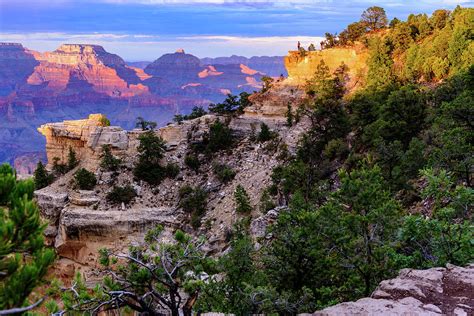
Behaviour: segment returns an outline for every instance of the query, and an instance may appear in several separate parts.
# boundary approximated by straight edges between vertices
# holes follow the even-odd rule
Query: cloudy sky
[[[103,45],[106,50],[115,53],[130,61],[153,60],[165,53],[181,48],[199,57],[227,56],[234,54],[249,56],[258,55],[284,55],[289,49],[294,49],[295,44],[299,39],[305,46],[311,42],[318,43],[325,32],[338,32],[349,23],[358,20],[362,11],[369,6],[378,5],[385,8],[389,17],[405,18],[411,13],[429,13],[439,8],[453,9],[458,4],[468,7],[474,6],[474,0],[393,0],[379,1],[357,0],[302,0],[290,1],[276,0],[272,1],[262,0],[118,0],[0,0],[0,42],[19,42],[29,48],[41,51],[53,50],[62,43],[90,43]]]

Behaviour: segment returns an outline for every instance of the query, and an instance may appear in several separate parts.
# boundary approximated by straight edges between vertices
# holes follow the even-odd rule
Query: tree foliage
[[[26,311],[40,304],[45,299],[35,295],[31,297],[30,295],[35,288],[42,283],[48,268],[54,261],[55,255],[53,251],[45,247],[43,235],[45,227],[41,221],[38,207],[32,199],[35,185],[32,180],[17,181],[14,170],[9,165],[5,164],[0,167],[0,310],[9,310],[15,308],[22,308]],[[29,298],[35,301],[30,302]]]
[[[74,288],[70,288],[63,296],[66,310],[90,314],[96,314],[102,311],[130,309],[136,312],[151,315],[159,315],[166,313],[176,316],[181,314],[192,315],[192,310],[200,291],[202,285],[201,274],[209,266],[201,250],[203,239],[194,239],[178,229],[175,233],[172,243],[161,242],[162,226],[158,226],[147,232],[144,243],[130,248],[127,254],[117,253],[109,249],[100,249],[100,262],[104,267],[103,271],[108,276],[92,291],[88,291],[80,277],[76,279]],[[185,292],[188,297],[183,297]]]

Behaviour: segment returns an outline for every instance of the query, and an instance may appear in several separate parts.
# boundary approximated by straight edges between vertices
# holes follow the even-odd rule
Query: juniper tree
[[[204,239],[195,239],[179,230],[175,234],[171,243],[162,242],[160,236],[163,231],[163,226],[158,226],[147,232],[144,242],[137,246],[131,246],[128,253],[118,253],[108,249],[100,249],[100,262],[104,267],[104,272],[106,276],[101,284],[97,285],[93,290],[87,289],[81,279],[77,278],[72,287],[68,289],[62,297],[66,310],[94,314],[104,311],[128,308],[141,314],[152,315],[162,315],[166,313],[176,316],[182,312],[185,316],[192,315],[192,311],[201,289],[203,282],[200,278],[201,273],[210,265],[201,250]],[[187,299],[182,296],[183,292],[187,293]]]

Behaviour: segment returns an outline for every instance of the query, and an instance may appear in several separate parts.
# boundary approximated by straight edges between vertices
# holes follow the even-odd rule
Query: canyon
[[[217,256],[229,250],[229,236],[235,223],[245,217],[249,219],[249,233],[257,249],[264,240],[272,238],[268,228],[288,206],[279,200],[270,210],[262,210],[260,206],[263,190],[272,184],[272,169],[280,164],[284,156],[296,154],[299,141],[311,124],[308,117],[303,116],[297,124],[287,125],[287,111],[295,112],[307,102],[304,86],[323,60],[332,73],[343,63],[348,67],[347,90],[351,94],[364,84],[367,73],[367,52],[357,47],[300,53],[291,51],[284,61],[289,78],[275,78],[270,88],[253,93],[249,98],[250,104],[241,114],[230,116],[209,114],[193,119],[160,127],[153,132],[166,142],[163,163],[177,165],[177,177],[167,178],[157,187],[136,179],[132,171],[139,158],[138,146],[140,136],[148,132],[140,129],[125,129],[121,126],[104,124],[106,116],[102,114],[84,115],[82,119],[57,121],[40,125],[37,131],[45,137],[48,168],[52,168],[54,160],[64,164],[71,149],[77,154],[79,165],[45,188],[35,191],[35,198],[48,225],[45,233],[48,244],[56,249],[59,257],[51,272],[67,282],[79,271],[88,285],[92,286],[102,279],[98,261],[98,250],[104,247],[124,253],[129,245],[142,243],[146,231],[160,223],[165,229],[160,241],[169,241],[178,228],[192,235],[205,237],[204,252],[210,256]],[[353,302],[345,302],[317,311],[313,315],[377,315],[382,314],[451,315],[467,315],[473,311],[472,288],[474,271],[473,266],[460,267],[448,264],[447,266],[422,270],[404,269],[393,279],[382,281],[370,296]],[[143,71],[135,69],[135,74],[141,81],[123,88],[124,95],[143,84],[143,95],[175,93],[159,89],[158,76],[163,75],[174,86],[211,96],[212,91],[202,92],[203,86],[208,88],[218,81],[227,84],[243,74],[247,76],[262,76],[263,73],[243,64],[229,64],[222,67],[211,65],[203,66],[198,58],[181,51],[165,55],[152,63],[145,65]],[[232,149],[210,156],[200,153],[197,158],[202,162],[197,173],[187,165],[184,158],[207,137],[212,125],[223,120],[231,129],[234,142]],[[198,228],[191,226],[190,214],[185,212],[180,205],[180,189],[186,186],[199,187],[207,193],[206,211]],[[106,199],[114,186],[131,185],[138,195],[130,204],[114,204]],[[74,185],[74,174],[80,167],[94,172],[98,183],[93,190],[78,190]],[[245,215],[237,213],[234,193],[239,184],[247,192],[252,211]],[[105,171],[100,164],[105,146],[109,148],[114,156],[121,159],[122,163],[118,172]],[[224,164],[235,170],[235,177],[227,182],[220,181],[212,169],[217,164]],[[264,122],[277,137],[265,144],[254,139]],[[106,80],[96,83],[103,94],[114,94],[110,87],[120,87],[112,78],[103,76]],[[103,59],[118,69],[131,69],[111,55]],[[246,79],[248,87],[255,87],[255,81]],[[180,77],[172,77],[173,72],[181,73]],[[182,62],[176,62],[176,53],[180,56]]]
[[[207,107],[211,103],[220,102],[230,93],[252,92],[261,88],[260,79],[268,70],[273,74],[281,71],[283,64],[283,57],[217,60],[211,65],[212,60],[206,59],[201,60],[181,49],[174,53],[164,55],[151,63],[138,63],[142,68],[132,66],[117,55],[107,52],[102,46],[79,44],[64,44],[54,51],[42,53],[30,50],[17,43],[0,43],[0,148],[0,161],[20,166],[19,173],[30,173],[38,160],[45,160],[44,141],[36,132],[36,128],[43,123],[80,118],[95,112],[105,113],[112,123],[127,129],[133,128],[136,118],[140,116],[155,121],[161,126],[171,121],[175,114],[186,114],[195,106]]]
[[[271,183],[271,170],[278,162],[278,157],[287,153],[294,154],[299,140],[310,124],[308,118],[303,117],[297,125],[287,126],[286,116],[289,104],[293,113],[305,102],[304,86],[306,76],[313,72],[324,57],[316,52],[296,58],[294,52],[284,61],[290,77],[275,79],[270,89],[254,93],[249,98],[251,105],[245,108],[243,114],[228,118],[212,114],[158,128],[155,133],[167,143],[164,162],[176,164],[179,169],[178,176],[173,179],[165,179],[158,189],[142,181],[137,181],[133,175],[133,167],[138,158],[139,136],[146,132],[139,129],[126,129],[115,124],[112,116],[112,126],[104,126],[105,114],[90,114],[81,119],[42,124],[37,131],[45,137],[47,166],[51,170],[55,159],[60,163],[66,163],[69,151],[73,150],[80,162],[79,166],[45,188],[34,192],[43,216],[49,223],[46,233],[49,244],[56,248],[60,257],[56,267],[58,274],[69,279],[76,270],[91,275],[97,267],[97,249],[105,246],[124,251],[128,244],[142,240],[145,231],[158,223],[164,224],[169,231],[179,228],[192,233],[206,236],[208,253],[221,253],[226,247],[226,237],[233,225],[241,216],[235,212],[233,193],[237,185],[242,185],[248,193],[254,210],[251,215],[251,232],[255,239],[264,236],[266,226],[277,218],[279,207],[262,215],[257,208],[263,189]],[[148,76],[142,82],[144,95],[157,88],[146,83],[162,73],[170,82],[174,78],[173,86],[181,86],[193,79],[209,87],[221,80],[222,73],[235,76],[257,76],[262,74],[246,66],[229,64],[221,68],[208,65],[202,70],[199,59],[181,50],[173,54],[167,54],[145,67],[145,72]],[[194,144],[202,141],[212,124],[219,120],[226,120],[237,142],[231,152],[223,152],[210,160],[203,156],[198,158],[205,162],[201,166],[198,174],[185,165],[183,158],[192,150]],[[207,212],[202,221],[203,225],[195,232],[189,223],[189,214],[184,213],[179,206],[179,189],[187,185],[202,187],[208,192]],[[114,185],[123,185],[131,183],[139,196],[129,205],[118,205],[107,202],[106,196]],[[93,191],[76,190],[72,184],[74,171],[81,167],[94,172],[99,182]],[[122,166],[119,173],[106,172],[100,166],[104,145],[109,147],[114,156],[122,160]],[[272,147],[256,142],[252,138],[259,130],[262,123],[266,124],[279,136]],[[227,183],[221,183],[213,173],[212,168],[217,163],[228,165],[237,172],[235,178]],[[115,55],[103,58],[116,69],[139,72],[125,66]],[[104,93],[114,93],[109,87],[116,86],[111,79],[102,81],[100,88]],[[349,51],[342,57],[348,57],[347,64],[352,65],[358,56]],[[77,55],[67,61],[61,52],[57,58],[62,59],[64,63],[74,63]],[[357,70],[348,73],[349,79],[361,73]],[[88,49],[84,47],[68,47],[69,50]],[[95,55],[80,57],[94,60]],[[182,73],[177,77],[172,76],[173,72]],[[331,63],[329,67],[335,67],[336,63]],[[190,85],[195,89],[201,85]],[[100,63],[98,67],[106,67]],[[338,59],[346,62],[345,58]]]

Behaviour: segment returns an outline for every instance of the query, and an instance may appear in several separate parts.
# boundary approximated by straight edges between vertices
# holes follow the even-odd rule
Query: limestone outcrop
[[[245,108],[244,113],[244,117],[259,119],[271,119],[281,121],[286,121],[286,115],[289,109],[294,113],[302,103],[305,95],[304,91],[294,86],[287,84],[286,80],[275,83],[272,88],[265,92],[256,93],[250,96],[249,99],[252,103],[249,107]]]
[[[169,232],[179,228],[196,235],[205,235],[207,240],[206,249],[209,253],[221,252],[226,246],[226,237],[235,222],[242,216],[235,211],[234,191],[238,184],[244,185],[254,209],[251,214],[255,238],[263,236],[265,227],[274,220],[278,210],[274,210],[263,216],[258,207],[262,188],[271,184],[271,169],[277,164],[278,155],[263,144],[252,141],[250,136],[259,130],[261,122],[258,118],[239,117],[232,120],[229,124],[233,131],[236,143],[232,152],[222,152],[210,159],[202,154],[198,158],[202,161],[199,174],[185,165],[184,158],[194,144],[202,140],[212,123],[226,118],[209,115],[177,124],[171,124],[155,131],[166,141],[166,151],[163,163],[175,163],[180,171],[177,177],[165,179],[159,186],[152,186],[133,177],[133,167],[137,154],[138,138],[144,131],[138,130],[125,131],[119,128],[101,126],[102,116],[93,114],[89,119],[46,124],[39,129],[46,136],[48,159],[59,157],[66,160],[70,145],[75,150],[80,161],[78,168],[84,167],[95,173],[98,182],[93,191],[82,191],[75,188],[72,181],[75,169],[57,179],[52,185],[34,192],[43,217],[48,223],[46,234],[48,243],[56,248],[60,258],[57,268],[59,274],[69,274],[80,269],[84,272],[90,271],[97,263],[98,249],[105,247],[113,248],[120,251],[132,243],[141,242],[146,230],[157,224],[163,224]],[[208,194],[206,212],[201,221],[202,225],[197,231],[191,228],[189,215],[179,208],[179,189],[186,185],[203,188]],[[286,143],[290,152],[294,152],[305,122],[288,129],[284,122],[270,119],[266,121],[271,128],[279,133],[282,142]],[[115,187],[129,184],[135,189],[137,196],[129,205],[114,204],[107,200],[107,194]],[[123,162],[118,173],[103,171],[99,166],[103,143],[110,145],[114,155],[121,157]],[[214,163],[224,163],[236,171],[235,179],[227,183],[222,183],[213,172]]]
[[[433,268],[425,270],[403,269],[396,278],[381,282],[370,298],[364,298],[354,302],[347,302],[336,305],[315,313],[313,315],[329,316],[344,315],[438,315],[474,315],[474,263],[464,268],[450,265],[445,268]]]
[[[304,85],[308,80],[312,78],[320,62],[323,61],[329,68],[332,73],[343,62],[348,68],[349,82],[347,86],[351,91],[356,89],[364,82],[367,71],[366,62],[369,52],[360,45],[357,46],[349,48],[332,48],[319,51],[308,51],[303,54],[298,51],[290,51],[284,60],[286,68],[288,72],[288,77],[285,83],[292,85]]]
[[[84,166],[93,169],[98,167],[103,145],[109,145],[114,152],[119,155],[124,155],[128,147],[128,135],[122,128],[113,126],[104,126],[105,116],[101,114],[91,114],[87,119],[66,121],[59,123],[50,123],[40,126],[38,130],[46,139],[46,150],[49,168],[51,167],[55,159],[58,158],[58,163],[67,163],[69,148],[75,152],[78,159],[82,161]]]

